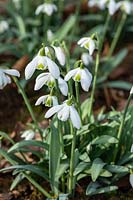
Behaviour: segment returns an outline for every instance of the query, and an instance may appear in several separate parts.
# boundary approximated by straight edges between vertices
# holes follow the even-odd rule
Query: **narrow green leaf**
[[[85,169],[90,168],[91,164],[89,163],[84,162],[80,162],[77,166],[74,171],[74,176],[75,176],[84,171]]]
[[[0,170],[0,172],[6,171],[14,169],[19,169],[23,171],[29,171],[34,173],[42,177],[46,180],[49,180],[48,176],[44,170],[40,167],[36,165],[16,165],[8,167],[5,168]]]
[[[24,174],[20,173],[15,177],[15,178],[12,183],[10,187],[11,192],[12,190],[25,178]]]
[[[5,133],[0,131],[0,136],[1,136],[8,140],[9,142],[10,140],[10,143],[14,145],[14,141],[8,136],[9,135]]]
[[[8,152],[15,152],[19,150],[20,148],[25,147],[35,146],[40,147],[44,149],[48,150],[48,146],[49,148],[48,144],[41,141],[29,140],[24,140],[22,141],[17,143],[8,150]]]
[[[58,172],[60,164],[61,149],[60,148],[60,141],[58,129],[53,125],[55,124],[52,124],[51,127],[51,133],[50,144],[49,151],[50,155],[49,162],[49,170],[51,183],[54,193],[57,194],[58,192]]]

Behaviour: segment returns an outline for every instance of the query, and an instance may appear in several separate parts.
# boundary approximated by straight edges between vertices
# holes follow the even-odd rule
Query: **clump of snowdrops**
[[[25,68],[25,79],[29,80],[37,70],[39,74],[35,81],[34,90],[46,89],[44,95],[38,98],[35,104],[37,106],[44,104],[48,109],[44,115],[44,118],[49,121],[49,125],[45,130],[40,127],[24,90],[15,76],[20,76],[19,71],[12,69],[0,69],[0,89],[3,89],[7,84],[11,83],[11,74],[22,95],[33,120],[32,128],[24,132],[21,136],[25,140],[16,143],[3,132],[0,132],[1,136],[6,138],[10,141],[12,145],[8,152],[2,149],[0,151],[1,154],[10,162],[12,166],[1,170],[2,171],[14,169],[13,174],[16,176],[10,188],[13,189],[25,178],[29,180],[37,189],[49,199],[67,199],[69,195],[74,197],[76,187],[84,177],[91,177],[91,182],[87,181],[86,195],[91,195],[113,191],[117,189],[116,181],[129,173],[131,185],[133,185],[132,166],[133,157],[131,145],[132,145],[132,138],[129,143],[127,138],[131,137],[132,127],[133,110],[131,107],[128,111],[129,104],[133,95],[133,87],[131,89],[125,109],[122,114],[113,110],[106,114],[102,111],[94,117],[93,108],[94,101],[97,101],[94,96],[95,92],[99,67],[102,48],[109,23],[110,17],[119,9],[123,9],[124,21],[130,12],[127,4],[120,3],[116,5],[114,1],[105,1],[102,5],[97,2],[89,1],[92,7],[94,3],[102,9],[109,8],[109,16],[104,28],[103,36],[99,36],[96,32],[88,37],[84,37],[77,41],[77,46],[80,46],[84,52],[71,67],[70,62],[71,57],[66,44],[57,40],[48,45],[43,44],[37,54]],[[53,4],[45,3],[36,8],[36,16],[42,12],[50,16],[57,11],[57,7]],[[123,24],[120,23],[117,34],[112,43],[108,57],[112,55],[120,34]],[[26,158],[25,153],[30,152],[35,156],[34,163],[29,163]],[[89,70],[88,65],[93,61],[95,63],[93,75]],[[42,186],[44,179],[49,185],[49,190]],[[83,103],[81,96],[86,91],[86,98]],[[38,132],[40,135],[40,140],[35,139]],[[38,147],[38,150],[33,150],[32,147]],[[90,87],[92,88],[89,92]]]

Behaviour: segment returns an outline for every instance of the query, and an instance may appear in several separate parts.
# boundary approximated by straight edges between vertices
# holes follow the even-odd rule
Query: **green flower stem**
[[[80,100],[79,89],[79,85],[77,81],[75,81],[76,97],[76,102],[78,111],[80,116],[80,117],[82,123],[82,116],[81,109]]]
[[[99,51],[96,56],[96,60],[95,69],[93,83],[91,95],[90,100],[90,104],[88,114],[89,119],[90,119],[92,112],[93,103],[94,99],[95,89],[96,91],[96,85],[98,72],[99,64],[99,58],[100,60],[99,56],[100,58]]]
[[[119,128],[117,136],[118,142],[115,147],[114,158],[114,163],[115,163],[117,155],[117,153],[119,149],[120,148],[118,148],[120,143],[123,130],[125,122],[126,116],[130,102],[133,96],[133,94],[130,94],[128,98],[127,102],[123,115]]]
[[[26,179],[28,179],[28,181],[32,183],[42,194],[48,198],[52,199],[52,196],[43,188],[31,177],[27,174],[24,173],[24,177],[25,175]]]
[[[109,52],[108,57],[111,57],[114,51],[120,36],[122,30],[126,20],[127,16],[128,15],[124,12],[122,15],[120,22],[117,28],[116,32],[114,36],[114,38],[111,45]]]
[[[73,136],[71,150],[70,164],[69,177],[68,190],[69,194],[72,194],[73,192],[73,186],[74,176],[73,178],[74,166],[75,154],[76,140],[76,133],[75,128],[74,130],[72,123],[71,125],[71,133]]]
[[[101,39],[99,50],[101,52],[103,47],[105,38],[109,25],[109,24],[111,17],[109,13],[108,13],[104,27],[104,28]]]
[[[36,119],[33,111],[29,101],[25,92],[19,83],[19,80],[18,82],[17,78],[14,77],[13,79],[19,90],[19,91],[21,94],[23,98],[29,112],[34,123],[36,128],[39,132],[42,139],[43,139],[42,133],[43,134],[42,130],[40,128]]]

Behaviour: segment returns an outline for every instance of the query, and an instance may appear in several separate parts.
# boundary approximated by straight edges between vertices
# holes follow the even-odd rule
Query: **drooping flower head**
[[[0,34],[4,33],[9,27],[9,25],[7,21],[3,20],[1,21],[0,22]]]
[[[107,6],[109,11],[110,16],[111,15],[114,15],[116,11],[120,8],[120,3],[115,1],[116,0],[109,0],[109,2]]]
[[[48,69],[49,71],[53,76],[53,77],[57,79],[58,77],[59,79],[60,72],[58,67],[56,63],[49,58],[49,57],[45,55],[45,48],[41,48],[38,53],[37,56],[35,56],[31,62],[26,66],[25,72],[25,76],[26,80],[31,78],[31,77],[37,68],[39,70],[44,70]]]
[[[16,70],[14,69],[0,69],[0,89],[3,89],[6,85],[11,83],[11,79],[9,75],[14,76],[20,77],[20,73]]]
[[[89,53],[91,56],[96,48],[96,42],[94,38],[94,35],[90,36],[92,37],[84,37],[79,40],[77,44],[81,46],[82,47],[86,48],[89,52]]]
[[[127,14],[131,14],[132,10],[132,3],[127,0],[123,0],[125,1],[121,1],[119,2],[120,6],[120,9],[126,13]]]
[[[74,81],[81,82],[81,86],[83,90],[87,92],[88,90],[89,92],[89,88],[92,80],[92,76],[88,69],[83,66],[82,62],[81,61],[80,67],[79,67],[68,72],[66,76],[65,77],[65,81],[67,81],[71,78],[73,78]]]
[[[96,6],[100,8],[101,10],[105,9],[106,5],[108,1],[109,0],[89,0],[88,2],[88,6],[91,7]]]
[[[57,113],[57,116],[59,120],[64,121],[68,121],[66,120],[70,119],[72,123],[75,128],[80,129],[81,125],[81,121],[78,113],[74,106],[74,104],[73,104],[71,99],[67,100],[61,105],[58,105],[51,108],[46,112],[45,117],[45,118],[49,118],[55,114]]]
[[[56,80],[52,75],[51,73],[41,73],[36,79],[35,88],[33,89],[37,90],[41,89],[43,85],[46,85],[50,88],[54,88],[56,84]],[[61,92],[64,96],[67,96],[68,92],[68,86],[66,82],[63,78],[59,77],[58,76],[57,83],[58,81],[58,86]]]
[[[49,16],[50,16],[55,12],[57,11],[57,6],[55,4],[51,3],[46,3],[39,5],[36,10],[35,13],[37,15],[41,14],[39,13],[44,13],[48,15]]]
[[[40,98],[39,97],[35,104],[36,106],[42,104],[43,104],[48,107],[54,106],[58,105],[58,101],[56,96],[52,96],[51,94],[42,96]]]
[[[93,62],[93,58],[89,53],[86,52],[82,53],[81,58],[81,60],[82,60],[84,65],[87,66],[91,63]]]
[[[21,138],[24,138],[24,140],[32,140],[34,138],[35,134],[33,130],[26,130],[26,132],[25,130],[21,136]]]

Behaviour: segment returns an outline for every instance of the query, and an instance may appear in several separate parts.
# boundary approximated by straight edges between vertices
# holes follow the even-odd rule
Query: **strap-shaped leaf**
[[[34,173],[42,177],[47,180],[49,180],[48,176],[44,170],[40,167],[36,165],[16,165],[8,167],[7,167],[3,169],[0,170],[0,172],[11,170],[16,169],[20,169],[21,172],[21,170],[24,171],[29,171]]]
[[[48,150],[49,147],[48,144],[41,141],[29,140],[24,140],[22,141],[17,143],[8,150],[8,152],[15,152],[19,150],[20,148],[25,147],[35,146],[43,148],[46,150]]]

